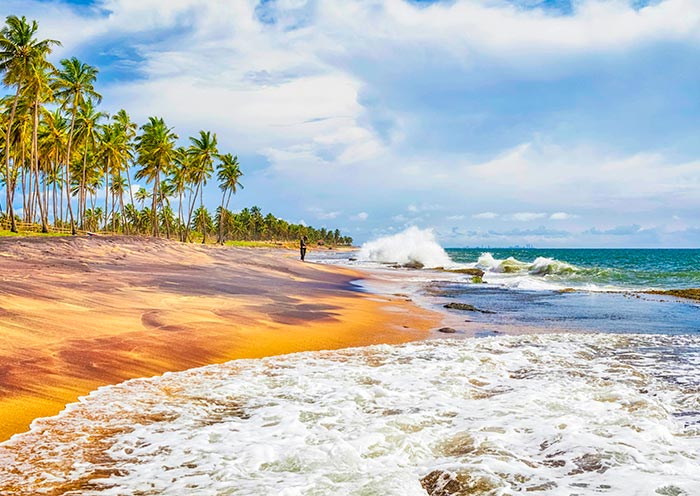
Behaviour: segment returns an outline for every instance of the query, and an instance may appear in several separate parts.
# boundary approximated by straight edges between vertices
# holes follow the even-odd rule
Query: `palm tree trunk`
[[[66,160],[64,165],[65,169],[65,175],[64,179],[66,186],[66,191],[67,207],[70,217],[71,231],[72,235],[77,235],[71,202],[70,187],[71,180],[70,179],[70,172],[69,168],[71,152],[72,140],[74,131],[75,119],[77,111],[77,95],[74,100],[68,143],[67,147]]]
[[[153,232],[154,237],[158,237],[159,235],[157,213],[157,201],[159,186],[160,166],[156,166],[156,170],[152,200]]]
[[[107,232],[108,216],[108,208],[109,186],[109,175],[110,163],[110,159],[108,156],[105,171],[105,221],[104,228]]]
[[[59,200],[59,214],[61,221],[61,226],[63,229],[65,221],[63,205],[63,193],[62,195],[63,187],[63,183],[59,181],[58,184],[58,190],[60,191]],[[59,164],[57,159],[57,163],[56,165],[58,169],[61,165]],[[65,181],[65,177],[64,176],[63,181]]]
[[[198,183],[194,191],[194,195],[191,198],[190,206],[188,214],[188,218],[187,223],[185,227],[185,238],[183,241],[187,241],[189,237],[190,226],[192,219],[192,215],[199,189],[200,183]]]
[[[29,210],[27,200],[27,192],[28,188],[31,184],[30,181],[28,186],[26,183],[26,150],[24,146],[22,146],[21,151],[21,160],[20,162],[22,170],[22,190],[23,198],[24,218],[26,222],[28,219],[27,214],[28,216]]]
[[[224,211],[226,212],[226,218],[228,218],[229,214],[229,206],[231,198],[233,193],[232,190],[229,190],[227,199],[226,199],[224,207]],[[223,243],[225,241],[222,241],[222,245]]]
[[[184,242],[183,236],[184,230],[183,226],[182,209],[183,192],[181,189],[179,192],[178,219],[179,225],[178,223],[179,238],[181,242]]]
[[[5,149],[6,192],[6,210],[10,220],[10,228],[11,232],[16,233],[18,232],[14,215],[13,203],[14,197],[14,184],[11,179],[10,168],[10,143],[11,131],[19,99],[21,88],[21,83],[18,84],[11,111],[6,132]]]
[[[53,212],[54,226],[58,228],[57,205],[57,178],[54,178],[54,181],[52,187],[52,196]]]
[[[203,179],[200,183],[200,208],[204,209],[203,208]],[[206,222],[204,222],[202,228],[203,226],[203,239],[202,244],[205,244],[207,231],[207,227]]]
[[[122,230],[124,231],[126,227],[127,224],[126,217],[124,209],[123,192],[124,191],[121,191],[119,196],[120,202],[120,211],[122,219]]]
[[[132,184],[130,179],[129,164],[127,159],[127,161],[125,171],[126,171],[128,187],[129,189],[130,201],[132,206],[135,206],[134,201],[132,186]],[[125,222],[124,224],[126,233],[128,234],[131,230],[130,227],[126,221],[126,217],[124,215]],[[123,206],[122,204],[122,212],[124,211]]]
[[[164,216],[163,218],[166,231],[166,237],[168,240],[170,239],[171,229],[172,212],[170,207],[170,203],[165,196],[161,190],[160,201],[161,209]],[[166,205],[168,207],[168,211],[164,210]]]
[[[225,189],[222,196],[222,200],[220,213],[219,218],[219,226],[218,243],[223,245],[223,229],[224,221],[226,214],[224,205],[226,196],[226,191]]]
[[[83,158],[82,175],[79,192],[80,191],[79,217],[81,225],[84,225],[85,221],[85,212],[87,204],[87,187],[86,182],[87,156],[89,149],[87,141],[85,144],[85,150]]]
[[[43,180],[44,188],[44,209],[46,214],[47,222],[48,224],[49,202],[49,190],[48,177],[46,173],[44,173],[44,182]]]
[[[41,219],[42,233],[48,233],[48,226],[41,196],[41,189],[39,181],[38,141],[38,115],[39,103],[38,99],[35,99],[34,106],[31,153],[31,159],[35,177],[35,183],[36,197],[38,204],[40,217]]]
[[[26,176],[26,169],[24,166],[24,162],[22,159],[21,180],[22,202],[23,208],[22,206],[23,213],[22,218],[23,222],[29,222],[31,210],[30,210],[28,202],[28,196],[27,194],[28,188]]]
[[[115,220],[115,211],[116,197],[116,193],[113,192],[112,197],[112,206],[110,214],[112,221],[112,231],[114,232],[116,231]],[[119,169],[117,169],[117,180],[119,181],[120,187],[120,195],[122,194],[121,189],[122,191],[121,180]]]

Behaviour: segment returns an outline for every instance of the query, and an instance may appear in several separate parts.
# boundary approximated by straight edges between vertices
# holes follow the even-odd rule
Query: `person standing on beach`
[[[307,237],[303,235],[300,241],[300,251],[301,261],[304,261],[307,249],[306,243],[307,239]]]

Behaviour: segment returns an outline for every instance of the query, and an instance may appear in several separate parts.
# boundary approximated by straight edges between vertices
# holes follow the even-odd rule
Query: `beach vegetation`
[[[195,136],[181,139],[162,116],[152,116],[139,127],[123,108],[112,115],[101,108],[102,97],[97,88],[99,69],[75,57],[64,58],[54,65],[48,60],[53,48],[61,44],[58,40],[40,39],[38,22],[13,15],[7,17],[0,31],[0,75],[7,94],[0,99],[0,182],[5,198],[0,207],[0,229],[13,233],[76,234],[87,231],[123,235],[144,235],[172,237],[184,242],[288,242],[306,235],[310,242],[332,246],[352,243],[352,239],[335,230],[290,223],[254,206],[235,212],[230,210],[233,196],[242,189],[241,179],[244,175],[237,154],[220,149],[216,132],[202,130]],[[204,188],[214,177],[222,194],[216,211],[208,211],[204,199]]]

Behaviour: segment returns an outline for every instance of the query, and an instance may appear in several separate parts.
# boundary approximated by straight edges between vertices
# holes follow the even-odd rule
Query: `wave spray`
[[[391,263],[406,264],[414,262],[418,262],[429,268],[450,266],[454,264],[450,257],[438,243],[432,229],[422,229],[412,226],[400,233],[364,243],[358,254],[358,260],[385,263]]]

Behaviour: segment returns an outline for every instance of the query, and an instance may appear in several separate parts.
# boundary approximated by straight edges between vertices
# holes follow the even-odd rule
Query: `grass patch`
[[[30,236],[35,237],[53,237],[70,236],[70,233],[66,233],[54,232],[44,233],[32,231],[21,231],[18,233],[14,233],[9,230],[0,230],[0,237],[26,237]]]
[[[285,242],[263,241],[243,241],[241,240],[235,241],[226,241],[225,244],[227,246],[244,247],[261,248],[296,248],[298,244],[291,242]]]

